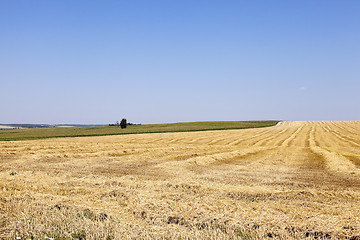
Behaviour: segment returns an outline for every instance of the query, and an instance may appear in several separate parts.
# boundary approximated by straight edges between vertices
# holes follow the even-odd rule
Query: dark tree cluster
[[[123,118],[120,123],[120,127],[123,129],[124,128],[126,128],[127,124],[127,120],[124,118]]]
[[[127,125],[134,125],[130,123],[128,124],[126,119],[124,117],[121,121],[121,122],[118,121],[114,124],[109,124],[109,126],[112,126],[121,127],[122,129],[127,127]]]

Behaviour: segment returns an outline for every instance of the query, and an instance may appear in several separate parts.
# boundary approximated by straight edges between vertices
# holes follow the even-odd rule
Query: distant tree
[[[119,127],[120,125],[119,121],[118,120],[115,124],[115,126]]]
[[[127,120],[124,118],[123,118],[120,123],[120,127],[123,129],[124,128],[126,128],[127,124]]]

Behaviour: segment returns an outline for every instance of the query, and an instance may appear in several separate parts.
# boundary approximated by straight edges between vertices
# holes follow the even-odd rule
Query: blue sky
[[[133,123],[153,123],[214,120],[264,120],[269,119],[292,120],[360,120],[360,1],[309,0],[295,1],[230,1],[194,0],[170,1],[104,1],[82,0],[40,1],[0,0],[0,123],[111,123],[124,117]]]

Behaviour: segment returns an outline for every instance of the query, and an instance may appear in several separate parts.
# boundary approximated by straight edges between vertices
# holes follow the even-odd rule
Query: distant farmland
[[[222,122],[192,122],[182,123],[160,124],[132,125],[127,126],[127,128],[123,129],[113,126],[89,127],[63,127],[21,129],[9,130],[0,130],[0,141],[29,140],[42,139],[46,138],[69,137],[96,136],[132,134],[151,133],[178,132],[202,131],[215,130],[241,129],[252,128],[256,128],[267,127],[276,125],[279,121],[224,121]]]

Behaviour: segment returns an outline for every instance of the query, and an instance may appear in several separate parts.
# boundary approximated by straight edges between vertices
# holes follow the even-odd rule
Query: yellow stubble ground
[[[335,121],[331,122],[284,122],[274,127],[255,129],[180,133],[173,133],[54,139],[28,141],[0,142],[0,238],[15,238],[28,239],[32,238],[73,239],[262,239],[266,238],[289,239],[307,238],[312,239],[360,239],[360,121]]]

